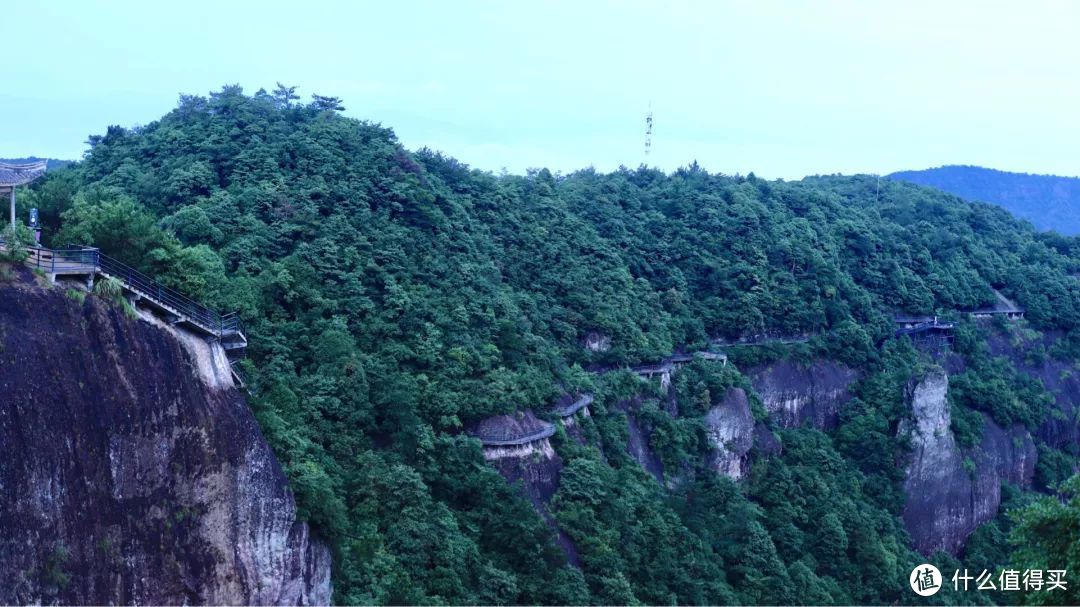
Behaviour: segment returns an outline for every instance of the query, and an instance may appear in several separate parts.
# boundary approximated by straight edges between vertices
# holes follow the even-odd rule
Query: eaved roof
[[[8,188],[28,183],[39,177],[45,173],[47,164],[45,160],[41,160],[33,163],[19,164],[0,163],[0,188]]]

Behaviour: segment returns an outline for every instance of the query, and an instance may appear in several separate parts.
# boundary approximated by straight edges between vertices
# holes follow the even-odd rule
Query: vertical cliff
[[[704,419],[706,435],[713,449],[709,464],[714,471],[734,479],[739,479],[747,472],[748,464],[747,456],[754,442],[755,425],[745,390],[733,388],[727,391],[722,402],[710,409]]]
[[[64,290],[3,283],[0,287],[0,498],[0,603],[323,604],[330,602],[330,553],[296,517],[296,507],[286,480],[241,394],[231,386],[220,349],[172,328],[126,317],[119,309],[92,296],[81,302],[65,296]]]
[[[1022,486],[1030,486],[1037,454],[1031,435],[1020,424],[1005,430],[986,417],[981,442],[972,449],[960,449],[950,428],[951,414],[947,398],[948,376],[942,369],[932,369],[915,384],[910,394],[914,423],[900,429],[910,434],[912,447],[905,483],[907,498],[902,518],[917,550],[926,554],[941,550],[956,554],[977,526],[992,519],[997,513],[1001,499],[1001,482],[1007,482]]]
[[[859,378],[856,371],[842,364],[827,360],[818,360],[806,365],[786,359],[748,369],[744,372],[751,380],[754,389],[761,398],[770,417],[781,427],[792,428],[808,424],[819,429],[832,429],[837,425],[840,410],[851,400],[850,386]]]
[[[536,511],[557,534],[556,541],[570,562],[576,565],[580,564],[576,548],[571,540],[557,525],[548,507],[548,503],[558,489],[560,474],[563,468],[563,461],[555,451],[544,428],[549,425],[539,419],[529,410],[511,415],[498,415],[483,420],[470,429],[472,435],[489,439],[483,446],[483,455],[486,461],[495,466],[506,481],[510,483],[520,482],[521,489]],[[540,437],[515,444],[491,444],[491,439],[499,438],[512,440],[519,437]]]

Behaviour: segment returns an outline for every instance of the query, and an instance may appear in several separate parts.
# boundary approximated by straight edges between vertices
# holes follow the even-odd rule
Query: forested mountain
[[[954,165],[916,171],[902,171],[891,174],[889,178],[932,187],[971,200],[983,201],[999,205],[1018,217],[1031,221],[1039,230],[1054,230],[1067,235],[1080,235],[1080,178],[1008,172],[973,166],[960,166]]]
[[[18,201],[41,209],[46,244],[91,243],[219,309],[241,311],[251,342],[246,368],[257,418],[290,478],[301,513],[334,548],[334,599],[348,603],[885,603],[911,600],[903,583],[919,556],[900,522],[903,495],[905,392],[918,369],[931,363],[905,340],[895,340],[892,313],[949,314],[995,302],[994,288],[1026,307],[1029,331],[1060,337],[1051,355],[1076,362],[1080,339],[1080,241],[1037,232],[999,208],[906,183],[863,176],[810,178],[796,183],[707,173],[695,163],[670,174],[648,168],[495,176],[430,150],[406,151],[386,127],[343,117],[334,98],[300,104],[291,88],[248,95],[231,85],[208,96],[183,96],[176,110],[141,128],[108,127],[78,164],[50,172]],[[775,429],[783,448],[737,481],[704,470],[708,447],[701,416],[730,388],[751,389],[737,369],[777,356],[831,359],[859,371],[854,400],[834,429]],[[488,416],[526,409],[545,410],[563,390],[598,394],[587,446],[554,436],[565,465],[548,521],[486,462],[479,443],[462,430]],[[615,406],[635,394],[627,374],[592,375],[588,370],[657,360],[674,352],[754,335],[807,336],[792,352],[744,355],[719,370],[691,364],[673,385],[679,415],[666,413],[659,396],[644,399],[652,446],[664,463],[687,470],[682,481],[661,484],[626,454],[626,416]],[[979,327],[965,325],[956,346],[973,360],[955,394],[956,430],[976,443],[982,417],[1034,429],[1049,416],[1042,388],[990,359]],[[1013,566],[1003,518],[977,545],[988,563]],[[1076,454],[1041,445],[1067,472]],[[590,332],[610,337],[610,349],[582,347]],[[552,524],[574,542],[577,557],[561,551]],[[759,403],[751,399],[756,421],[766,423]]]

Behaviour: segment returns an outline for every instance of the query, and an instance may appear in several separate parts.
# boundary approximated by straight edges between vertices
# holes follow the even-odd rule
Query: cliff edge
[[[221,348],[150,318],[130,319],[116,306],[91,296],[82,301],[65,295],[64,289],[0,283],[0,603],[161,604],[328,604],[331,598],[329,550],[296,517],[296,505],[285,478],[244,399],[221,368]]]

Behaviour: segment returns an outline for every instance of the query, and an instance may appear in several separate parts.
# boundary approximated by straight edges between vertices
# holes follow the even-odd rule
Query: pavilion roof
[[[44,174],[46,170],[46,161],[42,160],[36,162],[21,164],[0,163],[0,187],[11,187],[25,184],[30,182]]]

